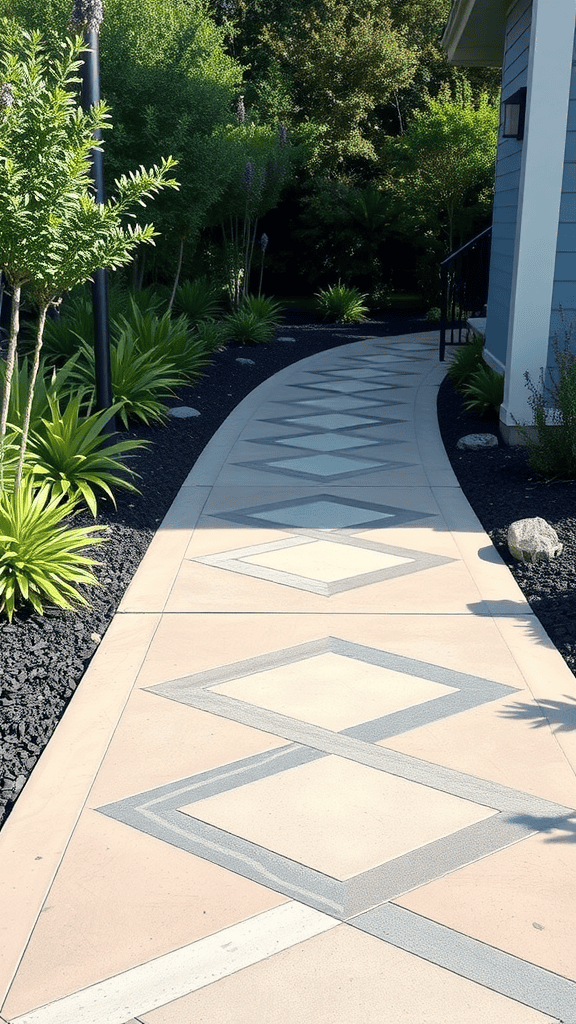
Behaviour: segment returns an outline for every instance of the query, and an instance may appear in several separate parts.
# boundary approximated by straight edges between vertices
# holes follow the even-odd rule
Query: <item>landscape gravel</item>
[[[109,527],[107,541],[93,551],[100,564],[95,570],[100,585],[86,593],[91,606],[71,613],[48,608],[43,616],[21,612],[11,622],[0,620],[0,827],[4,823],[74,693],[158,527],[180,487],[207,442],[242,398],[283,367],[317,352],[353,341],[371,331],[370,324],[335,326],[310,322],[309,314],[292,313],[283,326],[289,330],[264,347],[233,347],[214,354],[213,361],[196,387],[179,389],[171,403],[172,407],[191,406],[201,414],[191,418],[169,418],[166,426],[134,428],[126,435],[152,441],[150,448],[133,456],[130,464],[139,475],[140,494],[117,492],[117,508],[108,502],[101,505],[96,523]],[[550,485],[537,482],[527,469],[524,452],[501,446],[486,450],[458,451],[457,440],[468,433],[497,432],[497,424],[469,417],[449,381],[439,391],[439,419],[446,450],[467,497],[551,637],[572,669],[576,668],[576,602],[573,585],[576,554],[575,484],[571,482]],[[552,564],[521,565],[507,553],[506,534],[511,521],[533,515],[545,518],[557,531],[564,546],[562,556]],[[389,337],[436,328],[418,315],[385,313],[374,318],[374,331]]]

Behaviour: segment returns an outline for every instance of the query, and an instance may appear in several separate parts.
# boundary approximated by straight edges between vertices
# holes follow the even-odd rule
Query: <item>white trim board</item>
[[[527,370],[534,380],[547,361],[550,318],[562,184],[576,17],[576,5],[573,0],[533,0],[527,90],[526,127],[522,156],[508,335],[504,401],[500,411],[501,423],[510,428],[516,423],[530,423],[532,419],[524,375]]]

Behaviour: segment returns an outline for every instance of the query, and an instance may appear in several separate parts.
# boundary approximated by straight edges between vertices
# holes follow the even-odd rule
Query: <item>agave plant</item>
[[[76,604],[87,605],[89,601],[76,589],[79,584],[95,585],[97,581],[91,570],[92,565],[97,564],[93,558],[81,553],[84,549],[103,542],[102,527],[94,526],[72,528],[67,521],[71,509],[52,497],[47,487],[37,488],[31,478],[25,478],[16,492],[4,490],[0,495],[0,610],[11,620],[18,605],[30,605],[37,613],[42,613],[46,604],[53,604],[68,610]]]
[[[127,440],[110,443],[110,436],[104,433],[105,425],[119,409],[118,403],[105,411],[86,416],[82,414],[82,395],[78,395],[70,400],[62,413],[60,400],[50,395],[49,401],[50,415],[43,417],[39,428],[32,433],[29,440],[27,457],[30,474],[48,486],[52,497],[85,502],[95,518],[97,511],[97,491],[103,492],[116,504],[111,486],[134,491],[138,490],[126,476],[133,473],[117,456],[145,447],[146,441]]]
[[[349,288],[339,284],[320,291],[316,293],[317,309],[325,320],[342,323],[355,323],[364,321],[369,307],[364,303],[367,296],[354,287]]]

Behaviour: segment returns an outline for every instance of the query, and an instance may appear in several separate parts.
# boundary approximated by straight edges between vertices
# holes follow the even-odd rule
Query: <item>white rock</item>
[[[287,343],[295,343],[296,339],[294,337],[280,336],[282,337],[278,337],[278,341],[280,342]]]
[[[535,563],[542,560],[549,560],[560,555],[563,547],[555,530],[543,519],[539,517],[518,520],[511,524],[508,531],[507,539],[509,550],[513,557],[522,562]]]
[[[235,362],[245,365],[255,365],[255,361],[251,359],[247,358],[237,357]]]
[[[170,416],[177,418],[188,418],[197,416],[201,415],[199,411],[190,407],[183,406],[179,407],[175,407],[168,410]]]
[[[102,638],[100,634],[95,632],[91,633],[90,637],[93,642],[100,643]]]
[[[457,443],[457,449],[463,449],[478,450],[486,448],[493,447],[498,445],[498,441],[496,436],[488,433],[477,433],[468,435],[459,439]]]

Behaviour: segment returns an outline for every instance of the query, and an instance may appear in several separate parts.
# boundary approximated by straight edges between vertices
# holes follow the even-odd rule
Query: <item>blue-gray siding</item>
[[[499,363],[505,366],[507,345],[520,174],[522,141],[502,138],[502,115],[496,163],[490,277],[487,316],[486,350]],[[527,76],[532,7],[532,0],[517,0],[507,18],[502,83],[502,101],[527,83]]]
[[[555,336],[562,343],[566,330],[574,323],[572,348],[576,348],[576,37],[573,57],[563,179],[558,230],[556,258],[550,327],[550,345],[548,359],[548,365],[555,363],[552,347]]]

